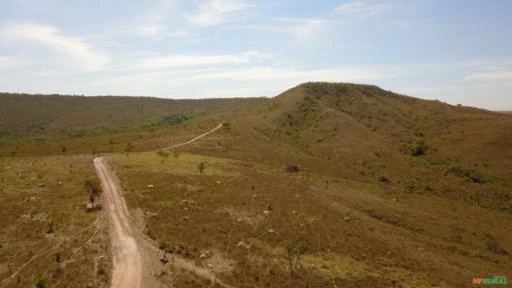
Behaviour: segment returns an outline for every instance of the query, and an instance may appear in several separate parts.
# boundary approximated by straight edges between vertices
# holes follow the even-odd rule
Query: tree
[[[51,234],[54,233],[53,222],[54,221],[50,221],[48,224],[48,227],[47,234]]]
[[[101,192],[101,188],[98,180],[96,179],[91,179],[87,178],[84,183],[84,186],[89,194],[89,200],[91,203],[92,207],[94,207],[96,197],[98,197],[99,196]]]
[[[206,168],[206,164],[204,162],[200,162],[198,165],[199,172],[202,174]]]
[[[296,244],[291,244],[287,246],[288,260],[289,270],[291,275],[298,269],[300,257],[306,253],[308,249],[307,245],[304,243],[300,243]]]

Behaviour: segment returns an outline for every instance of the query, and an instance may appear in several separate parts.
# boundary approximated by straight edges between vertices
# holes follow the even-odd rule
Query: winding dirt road
[[[145,267],[148,262],[142,250],[146,243],[142,243],[144,238],[132,223],[130,214],[120,188],[119,182],[110,170],[104,157],[98,157],[93,160],[95,168],[102,185],[107,212],[110,219],[111,230],[110,234],[113,258],[113,270],[112,275],[111,288],[131,288],[156,287],[151,279],[151,272],[149,267]],[[190,140],[167,148],[172,149],[194,142],[214,132],[222,127],[223,122],[213,129]],[[207,276],[213,280],[215,280],[214,276]]]

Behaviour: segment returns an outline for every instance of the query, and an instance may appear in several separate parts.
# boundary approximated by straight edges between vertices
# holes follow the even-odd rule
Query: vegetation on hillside
[[[53,102],[38,114],[35,109],[19,110],[31,121],[20,125],[12,113],[1,119],[2,131],[12,131],[0,138],[1,183],[9,183],[9,188],[3,189],[3,212],[15,223],[20,215],[52,214],[51,221],[24,223],[28,239],[44,248],[40,233],[48,234],[50,222],[54,237],[76,232],[102,213],[87,213],[82,209],[69,209],[98,199],[97,184],[92,181],[92,155],[104,154],[117,171],[129,206],[140,214],[143,229],[169,259],[169,265],[162,265],[160,275],[172,275],[174,286],[199,287],[209,285],[192,273],[172,267],[172,257],[186,259],[213,272],[226,283],[242,287],[423,287],[427,286],[466,287],[473,277],[488,274],[505,275],[511,265],[512,241],[505,232],[511,225],[512,119],[509,115],[399,95],[375,86],[339,83],[304,83],[271,99],[192,101],[179,101],[141,98],[81,98],[48,96]],[[28,266],[23,281],[33,286],[40,280],[48,286],[63,278],[52,278],[53,269],[49,261],[62,262],[79,257],[59,249],[59,255]],[[170,151],[165,148],[205,132],[222,122],[226,123],[222,129],[192,144]],[[9,253],[15,253],[15,241],[23,236],[6,232],[0,240]],[[84,103],[84,111],[74,115],[56,112],[74,103]],[[18,260],[11,256],[7,262],[11,271],[32,255],[28,253]],[[97,277],[88,257],[82,264],[90,277]],[[110,117],[100,116],[112,107],[125,107]],[[31,125],[54,114],[53,123],[42,121],[44,129]],[[100,133],[92,132],[101,127],[134,127],[121,131],[109,128]],[[62,178],[70,185],[65,191],[54,185]],[[80,137],[54,136],[82,130]],[[64,179],[56,167],[73,170]],[[44,196],[40,205],[24,199]],[[81,124],[84,115],[101,115]],[[42,174],[25,178],[23,170]],[[11,212],[24,202],[26,211]],[[70,264],[63,275],[77,270]],[[135,118],[127,122],[124,116],[133,113]],[[62,218],[76,219],[69,226]],[[83,173],[78,177],[75,170],[78,164]]]

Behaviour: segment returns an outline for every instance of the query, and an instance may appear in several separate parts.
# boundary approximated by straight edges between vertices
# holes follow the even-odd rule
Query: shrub
[[[388,178],[386,176],[382,175],[378,177],[378,181],[382,183],[388,183],[390,182]]]
[[[164,158],[168,158],[169,157],[169,153],[163,150],[159,150],[157,151],[157,155],[158,155]]]
[[[38,281],[35,286],[37,288],[45,288],[47,287],[44,282],[43,280],[38,280]]]
[[[286,166],[286,171],[290,173],[298,173],[299,171],[299,169],[297,165],[290,165],[290,164]]]
[[[204,162],[200,162],[198,165],[199,172],[202,174],[206,168],[206,164]]]
[[[448,169],[446,173],[451,173],[459,177],[468,179],[472,181],[474,183],[483,184],[488,182],[490,181],[486,178],[478,174],[473,170],[467,169],[457,165],[456,166],[452,166]]]
[[[421,142],[417,144],[411,149],[411,155],[414,157],[422,156],[426,154],[426,148],[424,142]]]

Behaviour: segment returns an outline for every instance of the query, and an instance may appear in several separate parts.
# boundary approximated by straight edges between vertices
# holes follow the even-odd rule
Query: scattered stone
[[[294,210],[290,213],[295,214],[296,214],[296,211]]]
[[[243,221],[243,219],[244,218],[240,217],[237,219],[237,223],[238,221],[239,223]]]
[[[266,210],[265,211],[264,209],[263,214],[268,215],[270,214],[270,211]]]
[[[203,254],[200,254],[199,258],[201,259],[205,259],[209,256],[205,253],[201,253]]]
[[[40,183],[36,185],[39,187],[45,187],[45,184]]]
[[[251,248],[249,244],[242,241],[240,241],[236,246],[240,248],[250,249]]]
[[[214,267],[213,264],[209,263],[208,262],[207,267],[208,269],[212,269]]]
[[[351,218],[349,216],[345,216],[343,220],[346,222],[350,220]]]
[[[276,232],[272,229],[268,230],[268,233],[272,233]]]
[[[221,181],[216,181],[216,184],[221,184],[223,182]]]
[[[150,184],[146,186],[148,187],[146,188],[154,188],[154,185]]]
[[[253,198],[255,199],[259,197],[258,196],[257,194],[253,194],[252,197]]]
[[[62,181],[58,181],[57,183],[58,185],[62,185]]]

